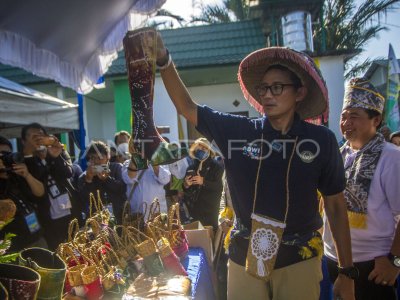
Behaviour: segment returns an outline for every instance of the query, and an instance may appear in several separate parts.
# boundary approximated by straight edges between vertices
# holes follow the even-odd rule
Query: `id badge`
[[[34,233],[40,230],[40,225],[37,219],[35,212],[33,212],[29,214],[25,216],[24,215],[25,221],[28,227],[30,232],[33,233]]]
[[[61,195],[58,198],[54,199],[53,200],[52,204],[57,205],[60,210],[71,209],[72,207],[70,199],[68,194],[66,193]]]
[[[58,197],[61,194],[57,186],[57,185],[54,184],[54,185],[49,186],[49,193],[50,193],[52,198],[54,199]]]

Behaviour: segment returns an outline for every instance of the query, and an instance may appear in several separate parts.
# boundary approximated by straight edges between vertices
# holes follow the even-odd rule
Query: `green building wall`
[[[128,84],[128,82],[125,78],[120,80],[116,80],[112,83],[114,83],[114,97],[115,101],[114,104],[115,108],[116,130],[119,131],[123,130],[131,132],[131,125],[132,121],[131,110],[131,99]]]

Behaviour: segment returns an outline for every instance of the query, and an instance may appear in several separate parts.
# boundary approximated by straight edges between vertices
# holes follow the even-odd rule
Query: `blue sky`
[[[379,36],[375,39],[371,40],[371,42],[365,47],[367,51],[360,56],[360,59],[380,57],[387,57],[388,53],[389,43],[391,43],[394,49],[397,58],[399,59],[400,57],[400,8],[395,11],[390,12],[385,16],[381,16],[380,20],[389,30],[385,32],[381,32]],[[361,0],[357,0],[356,3],[361,3]]]
[[[383,32],[376,38],[370,41],[366,46],[366,52],[359,56],[359,60],[362,61],[366,58],[373,58],[382,57],[386,58],[388,54],[389,43],[392,43],[396,56],[399,60],[400,56],[400,8],[395,12],[390,12],[385,15],[387,16],[381,16],[380,21],[391,30],[387,32]],[[201,0],[167,0],[163,7],[168,10],[189,20],[191,14],[196,14],[199,10],[193,7],[192,3],[199,3]],[[206,4],[222,3],[222,0],[202,0]],[[362,2],[362,0],[355,0],[358,4]]]

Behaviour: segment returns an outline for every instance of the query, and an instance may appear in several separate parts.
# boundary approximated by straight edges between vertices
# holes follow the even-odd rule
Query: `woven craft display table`
[[[205,252],[202,248],[190,248],[188,255],[184,261],[183,265],[188,274],[191,281],[191,299],[196,300],[201,300],[205,299],[210,300],[214,300],[215,298],[211,275],[209,267],[207,262],[207,258]],[[140,298],[133,296],[125,294],[122,298],[124,300],[135,300]],[[186,297],[178,298],[176,299],[186,299]]]

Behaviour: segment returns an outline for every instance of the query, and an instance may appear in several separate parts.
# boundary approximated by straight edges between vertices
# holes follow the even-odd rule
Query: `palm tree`
[[[380,18],[390,10],[394,10],[399,8],[395,6],[400,0],[364,0],[357,8],[356,1],[350,0],[325,0],[322,26],[316,27],[314,33],[314,42],[315,50],[319,53],[334,50],[346,50],[350,52],[354,52],[356,55],[346,61],[346,70],[350,70],[345,74],[346,78],[355,76],[366,69],[370,64],[370,58],[361,63],[355,63],[356,56],[364,51],[369,41],[377,36],[382,31],[389,29],[380,23]]]
[[[200,1],[200,4],[196,4],[201,7],[201,12],[199,16],[193,16],[191,22],[192,23],[196,22],[200,22],[209,24],[222,23],[248,19],[249,13],[249,8],[245,0],[224,0],[221,6],[219,5],[203,5]]]
[[[177,22],[179,27],[183,27],[186,22],[186,20],[180,16],[172,13],[170,11],[163,9],[159,9],[156,14],[156,15],[149,19],[147,23],[147,26],[159,29],[174,28],[174,24],[173,20]]]
[[[400,0],[362,0],[361,4],[357,5],[358,1],[350,0],[324,0],[324,6],[321,26],[314,26],[314,47],[316,52],[322,54],[328,51],[344,50],[355,55],[345,60],[345,67],[347,71],[346,78],[352,77],[364,71],[370,66],[371,62],[370,58],[360,63],[357,62],[357,56],[363,52],[369,41],[377,36],[382,31],[389,30],[379,21],[387,12],[398,9],[396,5]],[[200,22],[210,24],[230,22],[240,20],[244,20],[249,18],[249,0],[223,0],[222,5],[203,5],[201,0],[197,0],[197,4],[201,9],[201,13],[197,16],[193,16],[191,21],[187,24]]]

